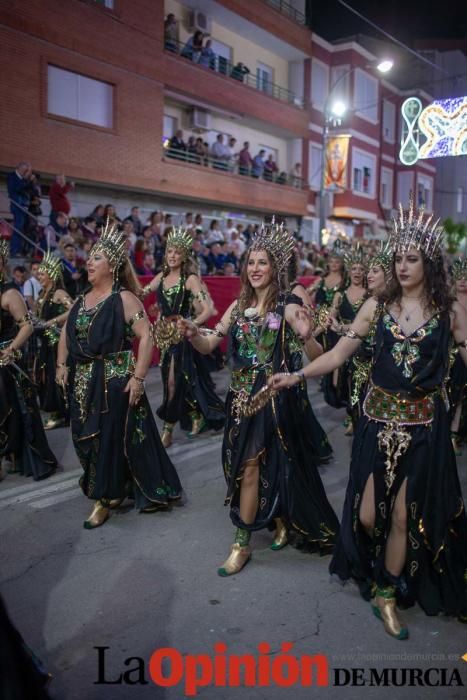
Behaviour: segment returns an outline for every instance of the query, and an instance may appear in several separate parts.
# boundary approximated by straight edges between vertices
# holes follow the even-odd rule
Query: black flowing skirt
[[[310,443],[303,391],[298,386],[282,392],[255,415],[249,418],[243,417],[237,424],[232,404],[237,394],[230,389],[226,402],[227,419],[223,444],[223,467],[228,489],[226,503],[230,504],[231,521],[237,526],[251,531],[273,526],[273,518],[283,518],[290,530],[297,534],[297,543],[326,553],[334,543],[339,527],[337,518],[328,500],[316,465],[317,461]],[[241,519],[239,509],[240,487],[245,467],[253,460],[259,462],[259,484],[258,509],[254,524],[245,524]],[[260,373],[251,392],[256,393],[265,383],[265,373]]]
[[[462,616],[467,615],[467,522],[455,460],[449,435],[449,415],[438,396],[432,426],[403,426],[411,435],[410,446],[398,461],[395,480],[388,494],[384,483],[385,467],[385,456],[378,448],[378,432],[385,426],[362,416],[359,421],[353,444],[349,482],[347,489],[339,538],[329,570],[342,580],[355,579],[364,598],[370,599],[372,584],[387,585],[384,563],[386,543],[391,524],[391,509],[400,487],[407,480],[406,502],[407,512],[407,557],[403,574],[405,595],[404,604],[418,602],[427,614],[434,615],[440,612]],[[371,473],[374,479],[376,520],[372,539],[364,530],[359,519],[359,509],[365,486]]]
[[[189,341],[184,340],[169,349],[163,356],[161,368],[164,392],[162,405],[157,409],[157,415],[163,420],[169,423],[175,423],[180,421],[180,425],[183,430],[191,430],[193,413],[198,413],[202,415],[208,429],[219,430],[225,425],[225,415],[223,403],[215,392],[214,384],[210,376],[207,365],[203,357],[195,351]],[[175,391],[172,400],[168,400],[168,383],[170,367],[173,360],[174,364]]]
[[[92,499],[120,499],[128,495],[134,497],[136,508],[143,508],[153,503],[164,505],[181,497],[182,489],[176,470],[162,445],[155,421],[145,393],[136,406],[129,407],[129,393],[123,392],[129,377],[113,377],[106,382],[107,390],[106,410],[101,413],[96,434],[87,435],[83,433],[83,425],[80,419],[78,401],[71,395],[71,424],[74,445],[84,471],[79,483],[85,495]]]
[[[15,458],[16,469],[25,476],[32,476],[34,480],[44,479],[53,474],[57,467],[57,459],[50,449],[43,426],[38,404],[36,389],[29,380],[11,366],[0,368],[0,456],[13,454]]]
[[[57,358],[57,350],[58,344],[49,344],[46,338],[42,336],[39,353],[36,365],[35,379],[38,386],[38,392],[41,409],[46,412],[54,413],[63,418],[68,419],[68,412],[66,408],[62,391],[55,381]]]

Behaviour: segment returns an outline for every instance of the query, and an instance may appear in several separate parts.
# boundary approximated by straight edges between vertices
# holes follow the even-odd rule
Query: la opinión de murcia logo
[[[127,657],[123,662],[123,671],[110,673],[107,667],[109,646],[95,646],[98,658],[98,678],[94,683],[98,685],[147,685],[151,680],[154,685],[164,688],[182,687],[186,697],[196,696],[199,688],[210,686],[222,688],[229,687],[272,687],[291,688],[295,687],[362,686],[413,686],[440,687],[465,685],[457,668],[382,668],[329,668],[328,657],[324,654],[293,656],[293,642],[282,642],[279,653],[273,655],[271,644],[261,641],[257,646],[257,654],[229,654],[226,643],[218,642],[213,647],[213,655],[203,654],[183,654],[173,647],[166,647],[155,650],[148,661],[138,656]]]

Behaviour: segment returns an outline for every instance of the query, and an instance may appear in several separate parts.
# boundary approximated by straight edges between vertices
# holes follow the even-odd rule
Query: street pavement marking
[[[67,479],[73,476],[77,476],[83,471],[80,467],[69,471],[57,473],[43,481],[35,481],[31,483],[22,484],[14,487],[5,489],[0,492],[0,501],[8,498],[16,494],[24,494],[29,492],[36,491],[45,485],[49,485],[54,483],[58,483]]]

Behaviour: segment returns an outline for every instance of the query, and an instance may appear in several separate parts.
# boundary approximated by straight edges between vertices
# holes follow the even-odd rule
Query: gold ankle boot
[[[204,418],[201,414],[195,413],[192,416],[192,428],[188,435],[189,438],[192,438],[198,435],[203,431],[206,426],[206,422]]]
[[[173,429],[175,424],[164,422],[163,428],[161,436],[161,440],[162,444],[166,449],[171,446],[172,442],[172,437]]]
[[[227,559],[218,570],[218,575],[224,577],[236,574],[244,567],[251,557],[251,550],[249,545],[243,546],[237,543],[234,543],[231,548],[231,553]]]
[[[274,551],[280,550],[288,544],[288,535],[286,526],[284,522],[281,518],[275,518],[276,526],[276,530],[274,540],[270,547]]]
[[[378,587],[375,592],[375,596],[372,604],[373,614],[383,621],[385,631],[390,635],[400,640],[405,640],[409,636],[407,627],[398,619],[396,608],[396,604],[395,591],[393,587],[380,588]]]
[[[109,507],[103,504],[99,499],[95,504],[92,512],[88,519],[84,523],[83,525],[85,529],[93,529],[103,525],[109,516]]]
[[[124,501],[126,497],[124,497],[117,499],[113,499],[109,500],[108,505],[109,508],[111,509],[115,509],[119,507]]]

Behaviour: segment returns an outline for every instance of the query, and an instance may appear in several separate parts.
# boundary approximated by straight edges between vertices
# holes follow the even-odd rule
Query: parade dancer
[[[293,359],[297,354],[297,336],[303,339],[308,356],[316,356],[322,350],[311,334],[309,317],[304,311],[299,298],[286,292],[286,269],[295,241],[283,228],[273,224],[263,227],[251,243],[241,275],[242,284],[240,298],[231,304],[213,331],[201,329],[191,321],[182,320],[177,324],[200,353],[209,353],[228,335],[233,370],[226,405],[227,414],[222,453],[231,518],[236,528],[235,539],[229,556],[218,572],[222,577],[238,573],[252,556],[249,542],[252,531],[275,526],[275,536],[271,549],[278,550],[285,546],[291,530],[299,534],[300,543],[317,550],[330,551],[338,528],[338,521],[326,497],[312,450],[306,416],[301,404],[308,397],[300,388],[265,403],[261,410],[268,377],[281,368],[293,369]]]
[[[50,415],[44,425],[45,430],[56,428],[68,424],[69,418],[63,391],[54,383],[57,358],[57,350],[61,329],[66,320],[73,301],[63,287],[61,259],[47,251],[40,264],[38,271],[38,278],[42,288],[37,302],[36,323],[36,333],[39,338],[40,345],[38,354],[34,362],[34,377],[37,385],[41,409]]]
[[[21,350],[33,331],[32,322],[23,297],[12,285],[5,282],[4,273],[8,256],[8,246],[6,241],[0,241],[0,463],[3,457],[8,465],[8,472],[17,472],[37,480],[46,478],[54,472],[57,466],[57,460],[49,448],[43,426],[38,405],[36,388],[25,371]]]
[[[144,388],[144,380],[152,358],[152,342],[149,323],[137,295],[141,292],[126,251],[126,237],[108,221],[103,233],[92,249],[87,265],[90,290],[76,301],[62,331],[59,344],[56,380],[59,385],[70,385],[70,411],[73,442],[84,471],[80,484],[84,494],[96,502],[91,515],[84,523],[84,528],[91,529],[101,525],[109,518],[110,508],[117,507],[128,496],[134,498],[136,506],[143,514],[167,508],[170,502],[181,498],[181,485],[174,467],[162,446],[155,422]],[[138,358],[133,355],[132,345],[135,338],[139,341]]]
[[[201,325],[212,316],[212,306],[198,276],[190,271],[190,254],[192,247],[192,237],[190,233],[177,228],[168,235],[162,273],[157,274],[143,290],[144,295],[156,290],[157,299],[160,315],[154,327],[155,342],[161,351],[161,371],[163,383],[163,402],[156,412],[164,421],[162,440],[165,447],[172,445],[172,435],[175,424],[179,421],[182,429],[188,431],[188,437],[194,437],[206,429],[218,430],[223,427],[225,419],[223,404],[216,394],[205,362],[199,362],[196,354],[188,341],[181,336],[177,329],[177,319],[190,317],[193,304],[197,305],[199,312],[193,320],[194,325]]]
[[[339,538],[329,570],[344,580],[355,578],[364,597],[371,600],[374,614],[383,621],[386,632],[398,639],[408,638],[408,628],[398,617],[396,603],[400,601],[407,605],[415,601],[431,616],[443,611],[467,622],[467,596],[465,576],[467,565],[467,522],[450,434],[449,415],[445,385],[449,364],[449,348],[453,336],[463,360],[467,365],[467,314],[458,302],[451,303],[440,249],[442,230],[428,218],[414,212],[412,203],[408,215],[401,209],[393,234],[393,278],[382,313],[377,321],[373,362],[370,380],[353,444],[350,474]],[[343,364],[368,334],[377,306],[376,299],[368,299],[345,335],[333,349],[304,368],[304,376],[310,377],[331,371]],[[275,389],[292,387],[299,381],[298,377],[278,374],[270,380]]]
[[[467,412],[465,403],[467,398],[466,386],[467,384],[467,370],[456,348],[453,348],[452,366],[451,368],[448,386],[449,396],[451,404],[451,439],[456,456],[462,455],[461,445],[462,441],[467,437]],[[452,293],[460,305],[467,311],[467,260],[465,257],[454,260],[451,269],[451,277],[454,288]]]

